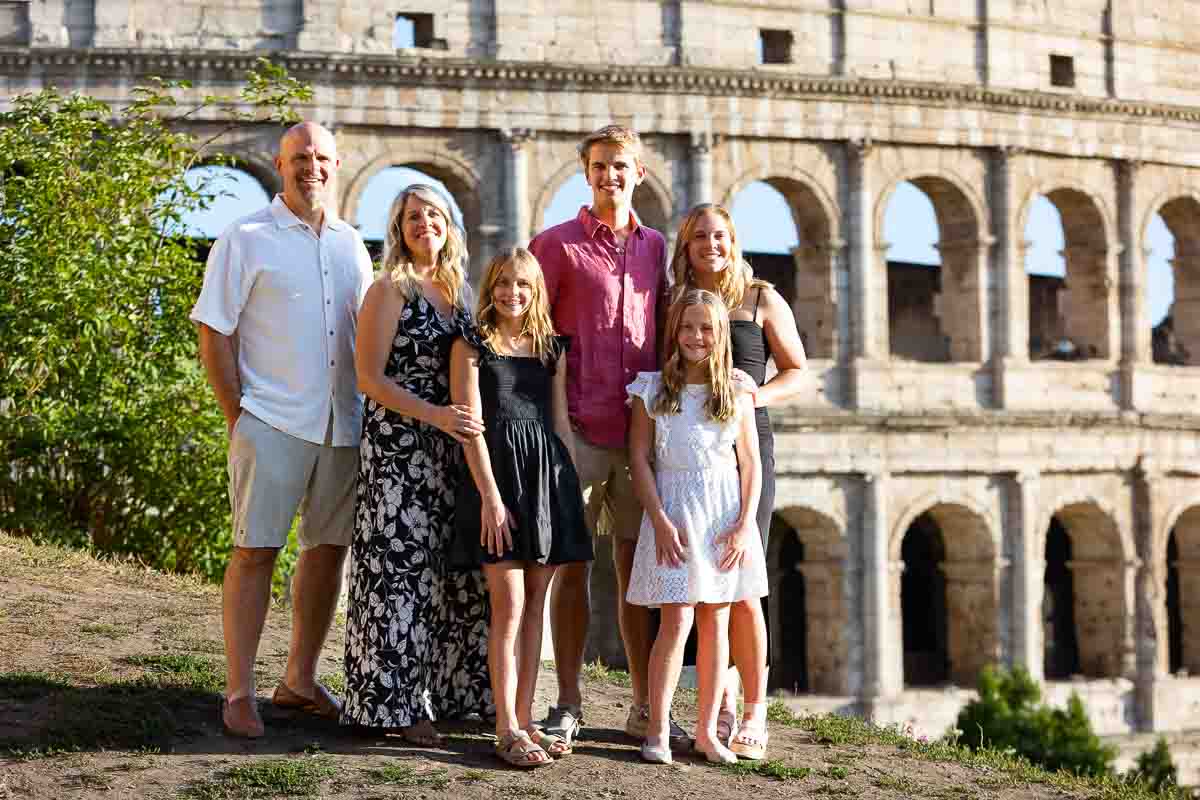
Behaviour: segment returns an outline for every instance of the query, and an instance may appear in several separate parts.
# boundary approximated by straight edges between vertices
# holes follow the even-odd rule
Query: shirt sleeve
[[[369,252],[361,239],[357,238],[356,252],[356,264],[359,277],[359,283],[356,294],[357,302],[355,307],[360,309],[367,292],[374,280],[374,266],[371,260]]]
[[[209,253],[201,292],[189,317],[195,322],[202,323],[226,336],[233,335],[251,287],[248,272],[244,265],[237,230],[231,230],[217,239]]]

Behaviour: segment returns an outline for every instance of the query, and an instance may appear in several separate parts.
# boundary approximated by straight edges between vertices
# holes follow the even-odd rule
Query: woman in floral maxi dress
[[[487,596],[480,572],[448,570],[446,555],[453,532],[453,505],[463,460],[460,442],[482,431],[482,421],[466,407],[450,405],[448,370],[450,344],[471,322],[462,264],[466,252],[443,197],[429,186],[409,186],[396,203],[397,212],[389,224],[385,272],[370,289],[360,312],[356,366],[366,400],[360,458],[345,650],[346,695],[342,723],[398,730],[408,742],[427,746],[441,743],[433,721],[490,712],[492,705],[487,664]]]

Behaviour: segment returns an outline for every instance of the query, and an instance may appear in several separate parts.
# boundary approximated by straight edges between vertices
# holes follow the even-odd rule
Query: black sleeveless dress
[[[760,387],[765,382],[767,362],[771,354],[765,331],[756,321],[759,301],[762,289],[757,289],[752,320],[732,320],[730,334],[733,366],[748,373]],[[757,521],[765,554],[767,551],[768,538],[775,497],[775,476],[774,443],[768,412],[764,406],[755,409],[755,418],[758,435],[762,468],[762,486],[757,515]]]
[[[513,516],[513,548],[496,557],[480,545],[481,497],[464,459],[456,499],[454,537],[450,555],[451,563],[457,568],[478,569],[481,564],[505,561],[526,561],[549,565],[593,560],[592,539],[587,527],[579,479],[565,445],[554,431],[551,400],[555,363],[568,350],[569,338],[556,336],[554,358],[549,366],[536,357],[505,356],[494,353],[473,330],[465,330],[462,337],[479,352],[479,385],[487,446],[493,473],[504,504]]]

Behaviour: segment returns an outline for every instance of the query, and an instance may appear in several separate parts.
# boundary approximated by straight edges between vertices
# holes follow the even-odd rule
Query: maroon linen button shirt
[[[634,229],[621,246],[610,228],[583,206],[576,218],[542,231],[528,246],[544,272],[554,324],[559,334],[569,336],[567,397],[571,423],[590,445],[608,448],[626,448],[630,414],[626,401],[626,387],[640,371],[656,371],[656,305],[667,289],[665,238],[633,218]]]

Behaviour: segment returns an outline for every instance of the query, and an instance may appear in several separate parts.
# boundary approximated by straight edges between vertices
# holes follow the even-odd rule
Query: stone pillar
[[[1042,608],[1045,574],[1043,532],[1038,530],[1040,476],[1035,472],[1021,472],[1016,474],[1010,487],[1011,507],[1011,529],[1017,532],[1015,560],[1014,601],[1011,638],[1014,664],[1024,666],[1035,680],[1042,681],[1044,672],[1044,649],[1042,623]]]
[[[848,143],[847,154],[849,182],[845,203],[850,265],[850,301],[852,312],[850,349],[855,359],[883,362],[888,356],[886,250],[881,258],[878,248],[877,233],[874,228],[874,184],[872,180],[871,157],[873,146],[870,140],[858,140]]]
[[[896,668],[902,661],[902,651],[895,637],[893,608],[894,602],[894,565],[890,562],[888,520],[888,506],[889,474],[884,472],[863,475],[865,499],[862,524],[864,543],[864,600],[863,609],[864,647],[864,663],[863,702],[869,709],[874,702],[894,696],[900,689],[901,670]]]
[[[1120,573],[1121,580],[1120,589],[1122,593],[1124,611],[1121,619],[1119,660],[1118,669],[1121,676],[1134,681],[1138,679],[1138,656],[1137,647],[1138,615],[1138,601],[1137,588],[1143,560],[1135,557],[1122,563]]]
[[[1025,246],[1023,231],[1016,229],[1020,202],[1015,170],[1025,153],[1018,148],[1002,147],[993,152],[989,174],[989,203],[995,244],[990,253],[991,273],[988,283],[989,308],[994,309],[991,359],[993,368],[996,405],[1003,408],[1010,404],[1010,398],[1019,395],[1019,372],[1029,364],[1029,281],[1024,262]]]
[[[513,245],[522,247],[527,246],[532,235],[531,206],[529,195],[528,165],[529,159],[529,144],[535,137],[535,132],[528,129],[501,130],[501,136],[506,146],[506,195],[505,200],[508,228],[506,238]]]
[[[1121,339],[1120,358],[1123,363],[1142,365],[1151,364],[1151,329],[1147,322],[1146,305],[1146,253],[1139,245],[1140,238],[1137,211],[1139,205],[1137,177],[1141,166],[1139,162],[1125,160],[1116,162],[1117,180],[1117,214],[1118,237],[1122,247],[1119,259],[1119,298]]]
[[[692,132],[689,150],[689,172],[690,176],[689,199],[691,206],[714,202],[713,175],[713,156],[712,151],[718,141],[718,137],[710,132]]]
[[[1175,287],[1174,298],[1170,313],[1176,342],[1187,353],[1186,364],[1190,366],[1200,365],[1200,241],[1176,235],[1174,257],[1171,261]]]

